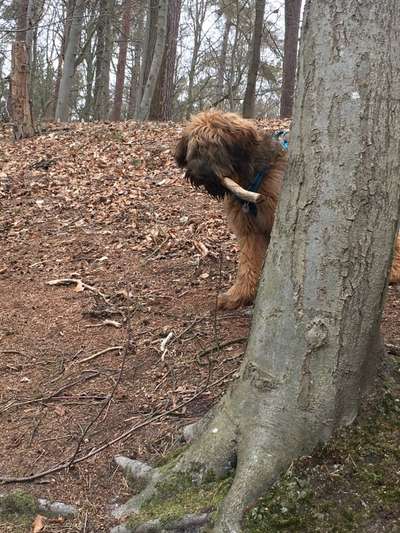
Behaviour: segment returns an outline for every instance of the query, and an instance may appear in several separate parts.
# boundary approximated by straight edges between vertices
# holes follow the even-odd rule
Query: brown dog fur
[[[274,216],[283,178],[287,165],[287,154],[277,142],[272,141],[271,137],[257,130],[251,121],[243,119],[236,114],[210,110],[194,116],[188,124],[176,148],[175,157],[178,166],[186,169],[185,177],[194,187],[204,187],[209,194],[218,199],[223,199],[229,226],[238,239],[240,249],[238,270],[234,284],[228,291],[219,296],[218,305],[219,309],[233,309],[251,303],[254,299],[274,220]],[[245,189],[249,188],[258,172],[266,170],[258,191],[264,199],[257,207],[257,211],[255,215],[244,210],[242,204],[221,185],[220,177],[229,177]],[[400,281],[400,242],[399,237],[396,242],[395,256],[390,277],[391,282],[396,283]]]

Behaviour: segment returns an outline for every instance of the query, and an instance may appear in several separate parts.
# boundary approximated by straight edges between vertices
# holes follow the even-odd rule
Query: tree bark
[[[114,9],[114,0],[100,0],[100,7],[99,18],[97,28],[96,70],[94,93],[94,120],[105,120],[109,115],[109,110],[110,98],[109,91],[110,69],[112,50],[113,30],[112,21]]]
[[[400,136],[400,35],[397,22],[400,18],[399,0],[353,2],[349,0],[308,1],[306,5],[299,66],[299,74],[288,168],[257,297],[249,341],[239,377],[213,412],[202,425],[199,437],[169,468],[158,469],[145,490],[132,502],[138,504],[157,495],[161,485],[181,472],[189,472],[196,481],[212,476],[223,477],[233,464],[237,465],[232,485],[219,510],[214,529],[216,533],[240,533],[243,513],[289,466],[296,457],[311,453],[318,444],[327,440],[338,427],[352,423],[357,415],[362,396],[371,385],[383,350],[379,331],[400,207],[400,152],[398,140]]]
[[[136,103],[136,118],[138,118],[140,104],[143,96],[145,87],[148,77],[154,52],[157,34],[157,25],[159,5],[159,0],[148,0],[146,23],[146,27],[144,43],[143,58],[141,64],[140,72],[137,90]]]
[[[12,48],[12,60],[10,81],[9,110],[13,126],[13,131],[14,139],[17,140],[34,135],[34,124],[32,110],[32,104],[30,96],[30,53],[27,48],[27,38],[31,21],[31,13],[33,5],[32,0],[19,0],[18,7],[16,25],[16,36]]]
[[[117,65],[116,80],[114,100],[111,118],[113,121],[117,121],[121,120],[121,114],[125,77],[126,63],[130,29],[131,25],[134,4],[134,0],[126,0],[123,9],[121,34],[120,37],[118,62]]]
[[[63,70],[59,88],[55,114],[55,119],[64,122],[69,120],[71,96],[75,72],[75,61],[80,39],[82,27],[83,17],[85,6],[85,0],[76,0],[66,46]]]
[[[193,110],[194,97],[193,95],[195,79],[203,31],[203,27],[207,10],[207,3],[203,0],[195,0],[190,6],[190,13],[194,27],[193,48],[190,66],[188,76],[188,80],[187,99],[185,117],[189,119]]]
[[[71,24],[73,14],[74,6],[74,0],[68,0],[66,6],[66,10],[64,22],[63,26],[63,34],[61,43],[61,47],[58,60],[57,71],[56,79],[54,89],[54,98],[51,107],[51,116],[55,119],[56,108],[58,100],[59,92],[63,70],[63,66],[65,59],[65,54],[68,41],[69,32]]]
[[[34,127],[31,104],[29,93],[29,61],[25,43],[24,41],[18,40],[13,43],[12,52],[12,62],[10,86],[10,107],[14,139],[18,140],[29,137],[34,136]]]
[[[165,49],[155,91],[152,100],[149,120],[159,120],[163,121],[170,120],[172,115],[175,75],[175,70],[177,43],[181,10],[181,0],[177,0],[169,3],[167,22],[167,33]]]
[[[295,84],[297,61],[299,26],[302,0],[285,0],[285,27],[284,52],[282,86],[280,105],[280,114],[281,118],[292,117],[293,101],[295,88]]]
[[[220,55],[217,73],[217,97],[216,99],[221,101],[224,97],[225,78],[226,72],[227,52],[228,48],[229,36],[232,24],[230,18],[226,17]]]
[[[143,2],[137,2],[137,13],[134,31],[133,42],[133,48],[131,73],[128,104],[127,119],[133,119],[137,112],[137,103],[140,102],[139,95],[139,87],[141,72],[141,59],[143,47],[144,35],[143,27],[144,25],[144,9]]]
[[[250,64],[248,72],[247,83],[243,103],[243,116],[249,118],[253,118],[255,113],[256,88],[256,84],[260,61],[261,39],[262,41],[264,15],[265,9],[265,0],[256,0],[255,11],[255,20],[251,48]]]
[[[167,18],[169,0],[159,0],[158,16],[157,21],[157,35],[154,52],[148,77],[144,90],[138,113],[138,120],[147,120],[149,116],[151,103],[156,86],[157,80],[160,70],[164,51],[166,42]]]

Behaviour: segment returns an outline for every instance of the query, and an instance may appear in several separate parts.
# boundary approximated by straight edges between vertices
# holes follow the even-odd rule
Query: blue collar
[[[247,190],[251,192],[258,192],[261,185],[264,177],[270,170],[270,166],[266,165],[262,170],[257,173],[255,179],[250,184]],[[258,215],[257,214],[257,205],[254,203],[246,201],[236,197],[236,200],[241,204],[242,208],[245,213],[249,213],[254,216]]]

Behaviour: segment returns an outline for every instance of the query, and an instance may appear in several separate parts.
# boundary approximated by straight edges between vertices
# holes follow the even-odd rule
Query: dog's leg
[[[218,297],[218,309],[232,310],[244,305],[252,303],[255,297],[267,246],[267,241],[266,236],[258,233],[248,233],[246,236],[239,239],[240,250],[237,276],[234,284],[229,290]]]

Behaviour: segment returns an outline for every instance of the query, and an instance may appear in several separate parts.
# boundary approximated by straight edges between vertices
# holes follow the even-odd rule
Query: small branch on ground
[[[77,278],[64,278],[60,279],[57,279],[46,282],[47,285],[54,286],[60,286],[58,285],[64,286],[75,285],[74,291],[78,292],[82,292],[86,289],[100,296],[107,304],[109,297],[93,286],[84,283],[81,279]]]
[[[202,357],[209,354],[217,351],[219,352],[221,348],[222,348],[235,344],[242,342],[247,340],[248,336],[243,336],[245,337],[240,337],[233,339],[227,341],[222,343],[219,343],[207,349],[203,350],[196,355],[196,359],[198,364],[201,366],[205,366],[205,365],[201,360]]]
[[[75,362],[76,364],[80,364],[94,359],[102,355],[111,351],[117,351],[115,350],[121,351],[124,347],[119,345],[119,346],[110,347],[95,353],[83,359],[81,359]]]

